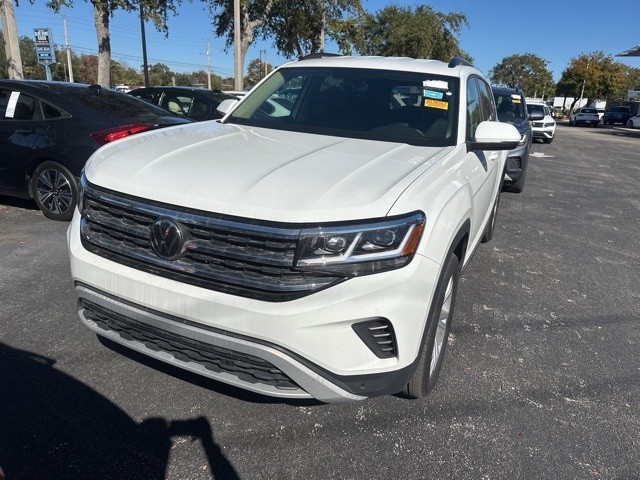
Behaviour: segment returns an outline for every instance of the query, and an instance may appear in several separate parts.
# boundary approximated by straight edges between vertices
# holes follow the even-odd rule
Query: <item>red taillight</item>
[[[113,141],[138,133],[154,128],[148,125],[131,124],[129,125],[121,126],[110,129],[97,132],[91,134],[92,138],[101,146]]]

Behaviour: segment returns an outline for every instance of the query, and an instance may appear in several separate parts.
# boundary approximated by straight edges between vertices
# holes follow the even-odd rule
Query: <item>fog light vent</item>
[[[385,318],[375,318],[351,325],[356,333],[369,349],[379,358],[388,358],[397,357],[397,348],[395,336],[391,322]]]

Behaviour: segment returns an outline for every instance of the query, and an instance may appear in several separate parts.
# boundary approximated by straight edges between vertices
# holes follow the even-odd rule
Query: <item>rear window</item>
[[[613,112],[618,112],[627,113],[630,111],[629,107],[613,107],[609,110]]]
[[[93,109],[98,110],[110,116],[118,118],[140,121],[145,118],[150,119],[167,114],[164,111],[148,103],[125,94],[104,88],[85,87],[87,88],[69,88],[65,93],[70,99],[87,107]]]
[[[582,109],[580,113],[596,114],[598,113],[596,109],[591,109],[585,108],[583,109]]]

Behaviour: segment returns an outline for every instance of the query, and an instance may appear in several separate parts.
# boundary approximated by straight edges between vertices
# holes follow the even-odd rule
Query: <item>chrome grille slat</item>
[[[345,279],[339,277],[298,271],[293,269],[300,227],[287,225],[283,228],[226,218],[122,196],[88,185],[83,185],[83,218],[81,224],[81,238],[86,248],[91,252],[132,267],[179,281],[238,295],[272,301],[285,301],[306,295]],[[169,218],[183,225],[188,233],[184,246],[185,252],[176,260],[166,260],[157,256],[151,246],[150,235],[152,225],[160,218]]]

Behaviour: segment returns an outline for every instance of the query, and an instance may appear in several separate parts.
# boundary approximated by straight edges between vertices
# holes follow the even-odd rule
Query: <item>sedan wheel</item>
[[[35,202],[42,211],[46,217],[54,220],[67,221],[72,218],[77,203],[78,193],[78,188],[76,180],[74,176],[66,167],[54,162],[45,162],[38,166],[33,175],[31,180],[32,190]]]

